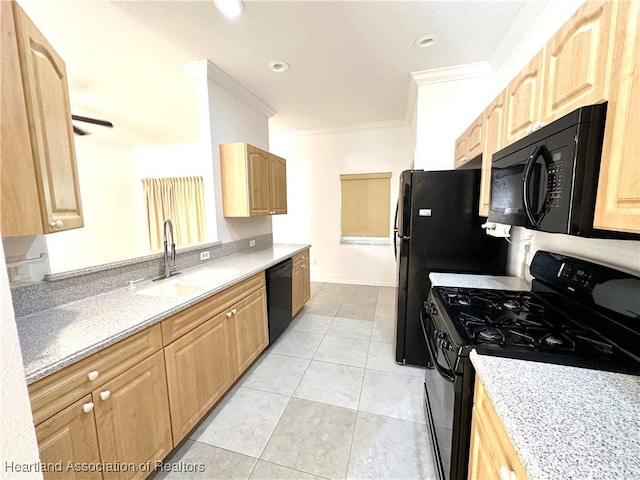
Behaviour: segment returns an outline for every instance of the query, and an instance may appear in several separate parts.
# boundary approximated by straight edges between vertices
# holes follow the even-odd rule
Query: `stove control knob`
[[[437,315],[437,309],[435,308],[435,304],[430,302],[427,306],[427,311],[430,315],[434,316]]]
[[[443,337],[441,341],[441,346],[443,350],[452,350],[452,346],[450,342],[447,338]]]

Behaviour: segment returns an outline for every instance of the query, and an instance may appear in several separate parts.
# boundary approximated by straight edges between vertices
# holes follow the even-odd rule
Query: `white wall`
[[[509,262],[509,274],[523,277],[530,281],[529,266],[536,251],[543,250],[566,254],[627,271],[640,275],[640,241],[591,239],[566,235],[554,234],[527,230],[521,227],[513,227],[512,232],[512,240],[514,244],[510,247]],[[532,245],[527,250],[522,242],[528,238]]]
[[[75,137],[76,152],[84,220],[84,227],[45,236],[49,256],[50,272],[55,273],[131,258],[142,255],[140,229],[141,218],[137,207],[139,184],[136,180],[132,151],[130,147],[114,145],[107,139],[100,139],[95,134],[84,137]]]
[[[394,286],[396,267],[392,244],[385,246],[359,245],[340,245],[340,174],[391,171],[390,224],[393,220],[397,198],[399,173],[410,167],[413,157],[412,128],[407,124],[390,124],[340,130],[322,133],[294,134],[274,133],[270,139],[273,152],[287,159],[287,180],[288,212],[286,216],[273,217],[274,242],[298,242],[311,243],[311,276],[314,281],[322,281]]]
[[[268,118],[223,88],[214,81],[206,76],[206,62],[197,67],[201,70],[197,75],[201,131],[201,138],[204,142],[208,138],[210,142],[214,182],[216,224],[219,241],[226,242],[272,233],[272,224],[270,216],[250,218],[224,218],[222,207],[222,195],[219,145],[224,143],[245,142],[269,151]]]
[[[488,73],[483,76],[452,81],[424,84],[418,86],[417,103],[416,148],[415,168],[427,170],[451,170],[454,166],[454,147],[455,141],[459,136],[484,109],[491,99],[490,94],[493,90],[493,77]]]
[[[14,318],[14,314],[5,266],[4,257],[0,255],[0,308],[1,312],[0,327],[0,353],[1,357],[0,384],[0,478],[42,479],[42,473],[11,473],[7,469],[7,464],[15,463],[22,464],[34,464],[39,461],[39,457],[32,417],[25,378],[21,352]]]

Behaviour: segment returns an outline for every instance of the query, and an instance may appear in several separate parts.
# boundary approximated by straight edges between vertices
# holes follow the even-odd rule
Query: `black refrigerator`
[[[427,367],[429,359],[419,317],[420,311],[431,287],[429,272],[505,275],[507,255],[507,243],[505,239],[488,236],[480,226],[487,220],[478,215],[480,183],[480,170],[429,171],[413,170],[402,172],[395,224],[395,247],[398,281],[396,300],[396,362]]]

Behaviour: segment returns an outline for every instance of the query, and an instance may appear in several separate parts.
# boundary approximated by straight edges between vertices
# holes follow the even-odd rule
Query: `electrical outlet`
[[[256,242],[254,241],[256,240],[250,240],[249,243],[249,247],[254,247]]]
[[[312,261],[312,265],[316,266],[317,264],[317,259],[314,258]]]
[[[210,251],[204,251],[200,253],[200,259],[201,261],[208,260],[210,257]]]

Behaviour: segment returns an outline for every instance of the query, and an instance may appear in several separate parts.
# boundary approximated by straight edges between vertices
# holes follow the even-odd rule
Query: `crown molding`
[[[458,65],[454,66],[421,71],[411,73],[411,77],[418,86],[467,79],[482,77],[491,73],[491,67],[487,61],[474,63]]]
[[[519,47],[519,43],[530,27],[532,23],[550,3],[550,0],[540,0],[531,2],[524,2],[499,43],[489,58],[489,63],[493,68],[494,71],[498,70],[515,49]]]
[[[324,127],[309,129],[286,131],[288,130],[274,131],[273,134],[300,135],[304,135],[327,134],[379,128],[398,127],[408,126],[409,122],[405,119],[397,120],[364,123],[360,124],[353,124],[334,127]]]
[[[210,61],[205,59],[189,63],[183,66],[190,74],[196,78],[202,78],[206,76],[207,79],[215,83],[223,89],[256,111],[267,118],[274,116],[276,112],[256,96],[235,80]]]

